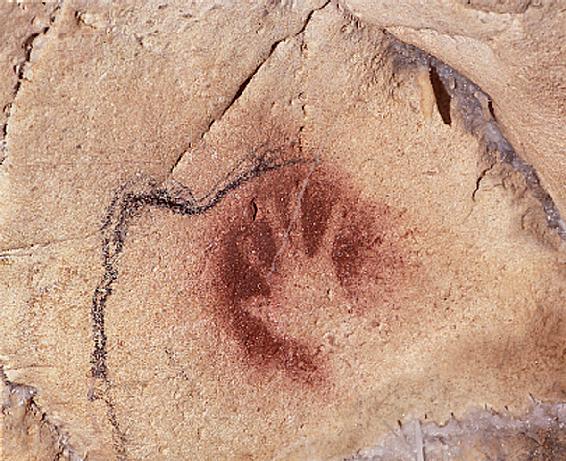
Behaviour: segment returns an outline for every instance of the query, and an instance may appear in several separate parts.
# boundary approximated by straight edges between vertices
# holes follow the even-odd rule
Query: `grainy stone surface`
[[[437,459],[477,459],[487,439],[486,460],[500,444],[507,453],[561,456],[564,440],[566,263],[561,214],[564,209],[564,94],[563,13],[557,3],[515,2],[350,2],[133,2],[73,1],[4,5],[2,59],[24,63],[25,72],[2,69],[0,95],[9,104],[0,174],[0,289],[4,304],[0,314],[0,364],[4,372],[3,446],[5,459],[284,459]],[[545,24],[544,33],[535,33],[535,21]],[[407,436],[419,443],[401,446]],[[494,413],[473,410],[487,405]],[[505,434],[493,434],[500,423]]]
[[[566,135],[566,81],[566,11],[561,1],[528,2],[524,1],[462,1],[446,2],[438,0],[424,2],[419,0],[369,2],[365,0],[346,0],[340,4],[361,20],[384,28],[403,41],[413,44],[439,58],[476,83],[491,97],[493,111],[504,133],[523,158],[534,166],[541,175],[543,182],[564,215],[566,211],[566,158],[563,151]]]

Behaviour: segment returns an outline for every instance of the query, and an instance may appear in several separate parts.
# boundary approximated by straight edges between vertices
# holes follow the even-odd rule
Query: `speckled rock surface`
[[[0,362],[4,389],[3,446],[5,459],[190,459],[287,460],[320,459],[476,459],[485,439],[511,453],[562,453],[564,441],[566,263],[564,237],[564,86],[563,13],[557,3],[501,2],[493,9],[488,2],[348,2],[136,2],[68,1],[41,6],[25,2],[4,5],[2,62],[18,64],[2,68],[0,95],[7,105],[0,176],[0,289],[4,304],[0,314]],[[534,33],[535,22],[546,24],[543,35]],[[503,435],[493,435],[497,423],[506,427]],[[401,445],[408,436],[417,444]]]

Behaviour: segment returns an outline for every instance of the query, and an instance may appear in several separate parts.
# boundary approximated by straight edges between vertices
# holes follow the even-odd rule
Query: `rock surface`
[[[483,441],[496,439],[493,427],[505,426],[505,453],[541,455],[564,453],[566,378],[565,227],[560,215],[566,211],[564,11],[558,2],[371,2],[355,0],[340,2],[90,2],[77,0],[46,4],[10,3],[3,5],[0,93],[5,110],[0,187],[4,199],[0,206],[0,287],[5,304],[0,313],[0,361],[4,386],[3,455],[8,459],[285,459],[444,459],[476,459]],[[415,445],[398,442],[414,435]]]

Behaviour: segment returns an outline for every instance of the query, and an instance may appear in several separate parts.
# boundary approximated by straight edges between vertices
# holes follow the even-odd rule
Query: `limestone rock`
[[[19,62],[16,70],[2,65],[0,96],[9,107],[4,116],[0,250],[0,361],[4,391],[4,456],[8,459],[281,459],[432,459],[446,452],[453,459],[474,459],[483,440],[500,441],[507,453],[564,453],[565,347],[566,341],[565,196],[564,47],[565,16],[558,2],[367,1],[189,2],[180,1],[114,2],[72,0],[43,6],[24,2],[3,5],[3,62]],[[508,432],[493,435],[498,423]]]

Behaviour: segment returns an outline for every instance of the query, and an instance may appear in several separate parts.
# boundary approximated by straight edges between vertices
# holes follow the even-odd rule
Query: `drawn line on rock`
[[[117,191],[109,206],[101,228],[102,240],[102,263],[104,274],[94,291],[92,298],[91,315],[93,334],[93,350],[91,356],[91,377],[104,385],[97,391],[89,393],[89,400],[102,400],[106,405],[108,419],[113,429],[115,451],[119,460],[126,460],[126,436],[119,424],[113,400],[111,394],[112,382],[109,376],[107,360],[107,344],[108,340],[105,328],[105,309],[119,275],[117,267],[118,259],[123,250],[127,237],[127,227],[131,220],[143,209],[147,207],[163,208],[184,216],[196,216],[207,212],[217,205],[229,194],[245,183],[266,173],[285,167],[307,162],[309,161],[301,158],[284,161],[278,161],[267,157],[274,152],[256,156],[252,168],[234,176],[241,162],[226,176],[226,181],[215,187],[200,199],[196,199],[190,189],[177,182],[177,186],[181,189],[174,196],[167,187],[160,186],[152,179],[145,185],[146,189],[139,192],[128,191],[128,187],[137,187],[137,181],[125,182]]]

